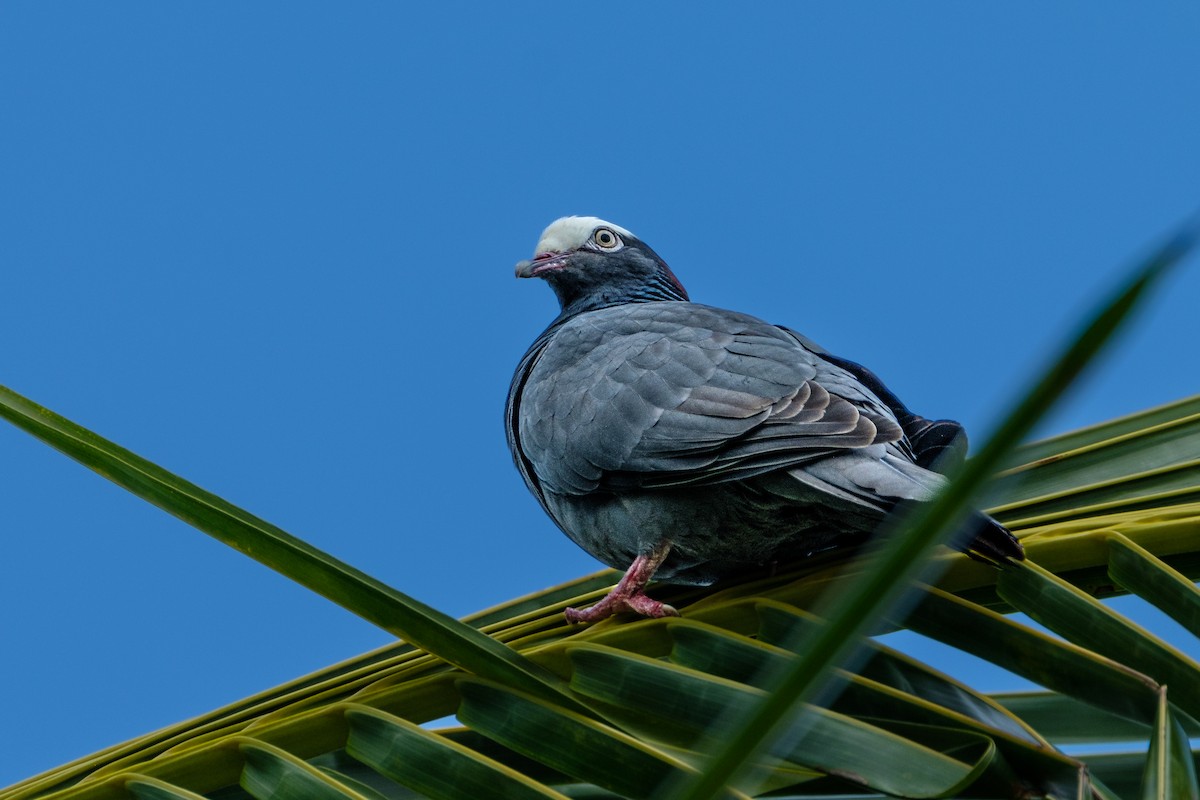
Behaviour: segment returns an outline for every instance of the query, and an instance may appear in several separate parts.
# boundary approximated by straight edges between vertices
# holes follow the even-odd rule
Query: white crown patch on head
[[[536,247],[535,255],[550,252],[565,252],[577,249],[587,242],[597,227],[606,227],[621,235],[632,237],[632,233],[622,227],[593,216],[570,216],[561,218],[551,223],[543,232]]]

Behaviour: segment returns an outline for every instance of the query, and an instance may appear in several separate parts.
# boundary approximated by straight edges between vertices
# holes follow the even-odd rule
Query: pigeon
[[[940,470],[965,458],[966,440],[958,423],[913,415],[867,368],[829,353],[799,333],[743,313],[692,302],[672,270],[650,247],[626,229],[596,217],[574,216],[558,219],[543,231],[533,258],[516,264],[517,278],[543,278],[556,295],[562,311],[521,358],[508,393],[505,415],[507,439],[517,469],[544,510],[570,539],[601,562],[626,572],[614,589],[593,607],[565,611],[570,623],[594,622],[623,611],[658,618],[678,612],[645,594],[650,579],[698,586],[776,563],[862,543],[895,509],[930,499],[947,480]],[[974,512],[954,546],[996,566],[1024,558],[1022,546],[1009,531],[988,516]]]

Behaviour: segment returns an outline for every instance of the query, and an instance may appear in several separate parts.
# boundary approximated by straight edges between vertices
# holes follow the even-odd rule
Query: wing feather
[[[849,372],[808,349],[794,334],[743,314],[685,302],[662,302],[618,306],[571,317],[542,335],[538,354],[526,357],[510,392],[510,438],[516,438],[529,473],[526,478],[555,491],[574,494],[619,488],[705,485],[796,467],[836,454],[903,440],[904,435],[891,410]]]

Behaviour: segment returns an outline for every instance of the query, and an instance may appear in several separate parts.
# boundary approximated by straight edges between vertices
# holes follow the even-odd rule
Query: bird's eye
[[[615,232],[607,228],[601,227],[595,230],[592,236],[593,242],[602,249],[609,250],[614,250],[621,244],[621,240]]]

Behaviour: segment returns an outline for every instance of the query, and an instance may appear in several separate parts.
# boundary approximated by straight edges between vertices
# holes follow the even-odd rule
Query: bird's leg
[[[585,609],[568,608],[564,613],[567,620],[572,623],[595,622],[622,611],[630,611],[648,617],[678,616],[678,612],[672,607],[648,597],[644,592],[645,587],[670,551],[670,543],[665,540],[649,552],[636,557],[616,587],[595,605]]]

